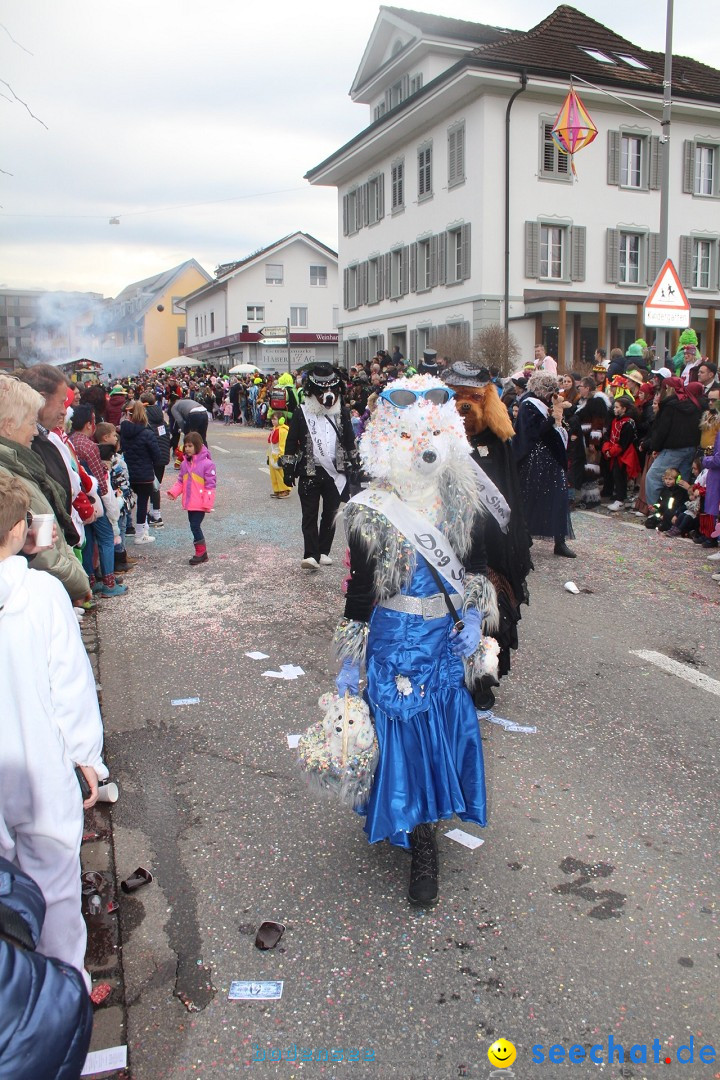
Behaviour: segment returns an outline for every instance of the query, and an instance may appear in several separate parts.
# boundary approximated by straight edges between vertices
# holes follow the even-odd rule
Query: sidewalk
[[[81,864],[83,873],[94,872],[102,876],[102,885],[99,891],[102,901],[102,912],[98,915],[89,915],[84,902],[83,911],[88,930],[86,966],[92,978],[94,988],[106,984],[111,987],[111,992],[102,1002],[94,1007],[94,1021],[90,1052],[126,1044],[125,994],[121,958],[119,910],[107,913],[108,904],[115,901],[122,905],[122,895],[116,881],[112,829],[112,804],[99,803],[85,813],[84,837],[81,849]],[[97,685],[99,702],[102,710],[102,691],[99,663],[99,640],[96,611],[85,613],[81,626],[82,637],[89,657]],[[108,1080],[130,1077],[129,1071],[101,1074]]]

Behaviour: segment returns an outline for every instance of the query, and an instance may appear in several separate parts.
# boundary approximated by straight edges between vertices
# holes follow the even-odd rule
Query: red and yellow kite
[[[577,176],[574,164],[573,155],[591,143],[598,134],[598,130],[572,86],[560,110],[551,133],[553,140],[560,151],[570,157],[573,175]]]

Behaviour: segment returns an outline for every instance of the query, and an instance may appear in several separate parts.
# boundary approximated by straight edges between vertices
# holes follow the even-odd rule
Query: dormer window
[[[616,61],[604,53],[596,49],[583,47],[580,47],[587,55],[601,63],[611,65],[615,65]]]
[[[619,59],[621,60],[629,66],[636,69],[643,70],[650,70],[649,66],[635,57],[623,54],[618,54]]]

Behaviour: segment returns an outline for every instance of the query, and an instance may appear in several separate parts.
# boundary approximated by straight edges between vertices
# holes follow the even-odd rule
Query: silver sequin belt
[[[444,595],[440,593],[425,597],[410,596],[398,593],[391,597],[379,602],[378,606],[387,609],[420,616],[427,620],[437,619],[449,614]],[[451,593],[449,598],[455,608],[460,611],[464,599],[457,593]]]

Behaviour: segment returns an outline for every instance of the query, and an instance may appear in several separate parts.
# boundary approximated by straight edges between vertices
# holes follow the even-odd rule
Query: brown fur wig
[[[481,386],[452,386],[456,393],[455,404],[464,422],[467,436],[471,438],[488,429],[503,441],[513,437],[514,431],[506,408],[502,403],[496,388],[491,382]]]

